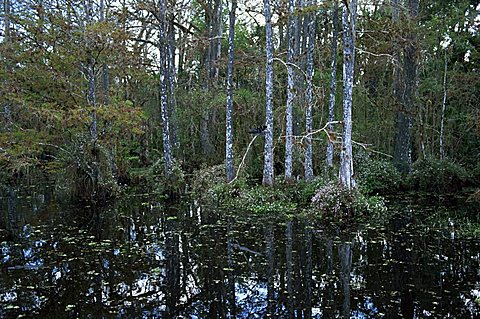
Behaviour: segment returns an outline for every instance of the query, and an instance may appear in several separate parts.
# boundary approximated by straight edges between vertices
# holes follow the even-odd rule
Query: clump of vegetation
[[[162,156],[159,153],[157,158],[153,157],[149,160],[152,164],[146,165],[140,163],[133,167],[131,167],[126,171],[131,184],[131,188],[135,191],[137,190],[142,193],[148,192],[157,196],[176,196],[184,193],[185,185],[185,175],[181,167],[175,161],[173,168],[173,173],[170,177],[165,176],[165,163]]]
[[[311,200],[311,206],[310,211],[322,217],[339,219],[340,220],[347,220],[364,215],[374,213],[384,212],[386,209],[384,202],[380,197],[367,197],[361,193],[358,189],[347,189],[336,183],[328,183],[318,189]]]
[[[402,175],[398,172],[390,161],[373,159],[370,159],[363,162],[358,166],[357,173],[359,186],[362,191],[367,194],[379,193],[384,194],[395,192],[401,188]]]
[[[446,193],[447,192],[456,191],[470,184],[469,174],[463,167],[447,159],[442,160],[430,158],[413,164],[412,170],[407,179],[408,186],[412,189],[417,190]]]
[[[282,178],[277,178],[273,187],[268,187],[251,183],[245,179],[238,179],[230,184],[225,183],[224,176],[224,165],[220,165],[201,170],[195,174],[193,185],[194,196],[202,204],[210,205],[238,213],[243,213],[259,215],[284,216],[290,216],[298,213],[303,210],[316,216],[335,218],[344,221],[351,220],[351,218],[368,214],[386,211],[385,205],[382,198],[373,196],[369,197],[364,195],[357,189],[349,190],[335,183],[329,182],[323,178],[318,178],[310,182],[300,181],[296,183],[288,183]]]
[[[194,173],[191,185],[193,196],[198,200],[203,203],[211,203],[212,200],[220,194],[228,191],[227,189],[228,187],[224,189],[223,185],[226,183],[225,171],[225,167],[224,163],[219,165],[211,166],[199,170]]]

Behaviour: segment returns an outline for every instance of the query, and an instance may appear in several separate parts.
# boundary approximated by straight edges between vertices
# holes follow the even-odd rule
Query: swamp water
[[[189,205],[167,207],[137,196],[130,197],[106,211],[96,212],[88,208],[81,210],[58,205],[46,195],[47,191],[33,188],[27,192],[5,191],[1,200],[0,239],[0,318],[34,317],[39,318],[287,318],[480,318],[480,238],[458,234],[457,220],[478,222],[478,210],[474,207],[466,210],[465,204],[443,208],[441,203],[417,205],[413,200],[390,200],[388,216],[344,229],[323,226],[300,219],[290,221],[229,214]]]

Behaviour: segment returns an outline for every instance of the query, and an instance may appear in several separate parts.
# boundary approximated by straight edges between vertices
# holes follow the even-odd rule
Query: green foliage
[[[448,159],[441,160],[432,158],[421,161],[418,161],[413,164],[412,170],[407,179],[407,183],[410,188],[417,190],[437,192],[445,193],[459,190],[470,183],[469,175],[463,167]]]
[[[364,193],[369,194],[379,193],[382,194],[391,193],[399,190],[401,186],[402,178],[401,174],[398,172],[390,161],[371,158],[358,166],[356,171],[359,187]]]
[[[306,207],[310,205],[313,197],[316,193],[318,189],[326,184],[328,179],[322,177],[318,177],[312,181],[308,182],[301,180],[295,183],[291,183],[287,182],[282,178],[277,178],[275,181],[275,188],[280,191],[286,194],[287,198],[291,201],[295,203],[300,207]]]
[[[224,163],[223,164],[213,166],[201,169],[195,172],[193,176],[191,185],[192,191],[193,196],[202,202],[208,202],[215,197],[215,187],[221,187],[217,189],[217,193],[222,194],[229,189],[222,189],[221,185],[226,184],[226,172]]]
[[[364,195],[357,189],[347,189],[335,183],[327,183],[318,189],[312,200],[310,211],[323,218],[332,219],[343,221],[347,221],[353,218],[365,215],[384,212],[386,208],[381,197],[371,197],[369,198]]]
[[[153,159],[151,164],[146,166],[137,164],[128,169],[127,175],[131,182],[135,192],[143,193],[147,192],[159,196],[169,196],[183,193],[185,188],[185,175],[178,163],[174,163],[173,175],[167,178],[165,175],[165,164],[161,155],[156,152],[159,156]],[[129,161],[137,161],[137,158],[133,157]]]

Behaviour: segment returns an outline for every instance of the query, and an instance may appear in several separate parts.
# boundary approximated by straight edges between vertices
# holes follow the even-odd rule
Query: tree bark
[[[175,39],[174,16],[171,12],[168,18],[168,29],[167,33],[168,41],[168,60],[167,64],[168,78],[168,93],[169,101],[168,105],[170,126],[171,142],[172,146],[177,150],[179,146],[178,135],[178,128],[176,122],[176,110],[177,106],[175,90],[176,74],[177,74],[175,64],[175,54],[176,50]]]
[[[397,113],[396,122],[396,130],[394,156],[394,164],[398,171],[405,174],[411,170],[412,158],[412,146],[411,138],[412,116],[414,109],[414,97],[416,90],[417,64],[417,49],[415,33],[411,31],[406,37],[407,42],[403,50],[403,86],[398,94],[401,94],[400,101],[400,108]],[[415,19],[418,13],[419,0],[408,0],[408,12],[409,22],[413,25]]]
[[[103,100],[103,104],[105,105],[109,105],[110,103],[109,90],[110,83],[109,69],[107,63],[103,63],[102,66],[102,82]],[[100,0],[100,22],[104,22],[105,20],[105,11],[106,13],[104,0]]]
[[[287,33],[288,35],[288,43],[287,66],[288,77],[287,78],[287,92],[286,115],[286,126],[285,149],[285,177],[286,181],[290,181],[292,178],[292,166],[293,128],[293,120],[292,115],[294,98],[295,100],[294,74],[292,65],[294,57],[294,46],[296,42],[298,42],[297,34],[295,31],[295,22],[293,14],[294,12],[294,0],[289,0],[289,6],[288,29]]]
[[[312,113],[314,101],[313,100],[313,95],[312,84],[314,69],[313,61],[315,41],[315,13],[311,13],[309,19],[308,29],[307,62],[307,67],[306,98],[307,103],[306,112],[306,119],[305,123],[307,136],[306,141],[305,154],[304,171],[305,181],[310,181],[314,178],[313,169],[313,154],[312,137],[310,134],[312,131]],[[316,0],[311,0],[309,5],[316,5]]]
[[[10,17],[11,13],[10,4],[10,0],[4,0],[4,38],[3,42],[7,45],[7,53],[10,49],[9,47],[10,45]],[[6,132],[11,130],[12,119],[9,99],[7,97],[3,105],[3,111],[4,125]],[[4,67],[6,70],[7,75],[9,71],[9,64],[8,59],[10,58],[8,55]],[[4,90],[7,91],[9,86],[8,79],[6,79],[4,85]]]
[[[343,97],[343,123],[342,146],[340,157],[340,169],[339,174],[340,184],[344,187],[350,189],[355,186],[353,167],[352,134],[352,99],[354,80],[355,37],[356,29],[356,9],[357,4],[356,0],[349,0],[344,7],[342,20],[343,30],[343,42],[344,46],[343,51],[344,58],[343,73],[344,88]]]
[[[166,4],[166,0],[159,0],[159,15],[160,19],[159,24],[159,49],[160,65],[159,69],[160,77],[160,86],[159,91],[161,116],[162,120],[162,130],[163,150],[165,166],[165,177],[171,177],[173,173],[173,159],[170,134],[169,123],[168,100],[168,92],[167,87],[168,83],[168,43],[166,25],[166,12],[167,8]]]
[[[444,135],[444,120],[446,108],[447,92],[447,73],[448,69],[447,58],[447,54],[445,50],[444,72],[443,83],[443,93],[442,110],[441,117],[440,136],[439,140],[440,152],[440,159],[444,159],[445,155],[443,139]]]
[[[265,27],[266,31],[266,126],[265,135],[264,158],[263,180],[263,184],[266,185],[272,186],[274,181],[273,160],[273,106],[273,35],[271,21],[271,17],[270,0],[264,0],[264,14],[266,23]]]
[[[230,13],[229,30],[228,45],[228,59],[227,82],[227,89],[226,112],[226,172],[227,182],[233,181],[234,176],[233,151],[233,128],[232,124],[233,102],[233,73],[234,51],[235,22],[235,13],[237,5],[237,0],[232,0],[231,8]]]
[[[92,142],[95,148],[98,139],[97,126],[97,119],[96,110],[97,104],[96,89],[96,85],[95,66],[96,62],[92,50],[92,40],[89,35],[88,27],[93,23],[93,0],[87,0],[84,4],[85,14],[86,12],[85,21],[85,26],[83,31],[85,34],[85,44],[87,60],[85,68],[87,81],[87,105],[92,108],[90,115],[91,119],[90,127],[90,131]]]
[[[337,58],[338,36],[338,0],[335,0],[332,15],[333,30],[332,31],[332,44],[331,67],[330,94],[328,116],[328,122],[332,123],[335,119],[336,88]],[[327,167],[333,167],[334,148],[334,144],[332,143],[331,138],[334,134],[333,129],[333,123],[328,125],[329,136],[326,153],[326,161]]]

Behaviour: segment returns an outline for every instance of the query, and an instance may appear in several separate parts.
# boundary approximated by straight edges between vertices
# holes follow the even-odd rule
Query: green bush
[[[356,148],[354,155],[354,169],[358,185],[362,193],[369,194],[379,193],[384,194],[391,193],[397,191],[401,187],[402,175],[396,170],[391,161],[377,158],[372,154],[362,148]]]
[[[457,191],[468,185],[471,181],[467,172],[463,167],[447,159],[441,160],[433,158],[415,162],[407,179],[407,185],[412,189],[417,190],[446,193],[447,192]]]
[[[342,220],[346,220],[368,214],[382,212],[386,210],[385,205],[381,197],[367,197],[361,193],[358,189],[347,189],[336,183],[328,183],[317,190],[311,201],[311,210],[322,217],[332,218]]]

